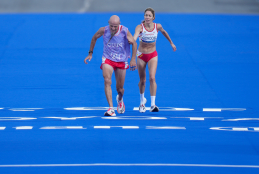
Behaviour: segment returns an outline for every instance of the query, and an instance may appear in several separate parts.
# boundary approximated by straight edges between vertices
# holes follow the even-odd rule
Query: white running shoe
[[[159,112],[159,108],[155,105],[153,106],[151,106],[150,111],[151,112]]]
[[[125,106],[122,98],[121,102],[119,102],[119,96],[118,94],[116,98],[117,102],[117,111],[119,114],[123,114],[125,111]]]
[[[143,113],[147,111],[146,110],[145,105],[147,101],[145,97],[144,99],[144,103],[142,104],[140,104],[139,108],[139,112]]]
[[[110,108],[109,107],[108,112],[107,110],[104,114],[104,116],[116,116],[114,109]]]

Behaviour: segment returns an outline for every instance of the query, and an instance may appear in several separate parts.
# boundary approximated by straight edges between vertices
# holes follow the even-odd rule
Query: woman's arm
[[[163,28],[161,24],[157,24],[157,30],[161,32],[166,38],[170,43],[174,51],[176,51],[176,47],[172,41],[169,35]]]

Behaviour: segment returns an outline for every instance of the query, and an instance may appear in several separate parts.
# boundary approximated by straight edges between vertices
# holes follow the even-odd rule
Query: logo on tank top
[[[110,47],[114,47],[118,48],[119,47],[123,47],[123,43],[108,43],[107,46]]]

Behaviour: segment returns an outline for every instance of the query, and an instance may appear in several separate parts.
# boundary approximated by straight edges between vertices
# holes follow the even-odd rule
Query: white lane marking
[[[0,108],[0,110],[3,109],[5,108]]]
[[[72,120],[81,119],[85,119],[86,117],[86,119],[90,118],[94,118],[98,116],[86,116],[84,117],[40,117],[43,118],[50,118],[54,119],[67,120]]]
[[[140,120],[151,120],[149,119],[153,120],[152,119],[156,120],[163,119],[168,119],[165,117],[157,117],[143,116],[118,116],[116,117],[102,117],[102,119],[125,119]]]
[[[12,108],[8,110],[15,111],[33,111],[42,109],[44,108]]]
[[[73,167],[100,166],[120,166],[124,167],[129,166],[147,166],[162,167],[160,166],[167,167],[206,167],[225,168],[259,168],[259,165],[233,165],[215,164],[184,164],[166,163],[91,163],[88,164],[23,164],[5,165],[0,165],[0,167],[42,167]]]
[[[69,108],[64,108],[64,110],[107,110],[110,108],[108,107],[73,107]],[[115,110],[118,108],[116,107],[112,108]]]
[[[94,129],[110,129],[110,126],[94,126]]]
[[[13,109],[10,111],[34,111],[36,110],[31,110],[19,109]]]
[[[204,121],[204,118],[200,117],[190,117],[190,120],[195,120]]]
[[[5,130],[6,127],[0,127],[0,130]]]
[[[84,0],[83,5],[78,11],[80,13],[82,13],[87,12],[90,7],[90,5],[92,1],[93,0]]]
[[[213,108],[215,109],[211,108],[203,108],[203,111],[218,112],[221,112],[221,109],[219,109]]]
[[[236,119],[224,119],[221,121],[242,121],[255,120],[259,120],[259,118],[238,118]]]
[[[46,126],[44,127],[39,128],[42,129],[86,129],[88,128],[83,128],[83,126]]]
[[[249,132],[258,131],[259,129],[259,127],[212,127],[209,129],[213,130],[217,130],[230,131],[244,131]]]
[[[38,118],[26,117],[0,117],[0,121],[4,121],[13,120],[33,120]]]
[[[139,126],[94,126],[94,129],[106,129],[115,128],[130,129],[139,129]]]
[[[159,107],[159,111],[192,111],[195,109],[187,108],[181,108],[167,107]],[[139,109],[139,107],[134,107],[133,109],[134,111],[138,111]],[[146,107],[146,110],[150,110],[150,107]]]
[[[248,128],[234,128],[236,127],[232,128],[233,131],[248,131]]]
[[[17,130],[29,130],[33,128],[33,126],[19,126],[17,127],[13,127]]]
[[[247,109],[245,108],[203,108],[203,111],[206,112],[214,112],[229,111],[244,111]]]
[[[167,126],[146,126],[146,129],[187,129],[185,127],[181,127]]]
[[[221,119],[224,117],[169,117],[172,118],[189,118],[191,120],[195,120],[204,121],[206,119]]]
[[[254,129],[254,131],[259,131],[259,127],[250,127]]]
[[[122,126],[122,129],[139,129],[139,126]]]

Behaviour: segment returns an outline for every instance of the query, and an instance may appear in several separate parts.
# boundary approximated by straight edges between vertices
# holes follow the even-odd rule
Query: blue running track
[[[0,15],[0,164],[0,173],[36,173],[40,174],[51,173],[73,174],[78,173],[137,173],[141,174],[172,173],[211,173],[259,173],[259,48],[259,15],[229,15],[157,14],[155,22],[161,23],[178,48],[174,53],[167,40],[159,33],[157,44],[159,59],[156,78],[158,86],[156,105],[162,110],[157,113],[146,112],[142,114],[135,110],[139,106],[138,73],[127,70],[124,100],[126,107],[126,113],[115,117],[104,117],[105,107],[108,106],[104,92],[104,82],[100,68],[102,51],[102,39],[98,39],[92,60],[87,66],[83,61],[88,52],[92,36],[100,27],[108,25],[109,13],[90,13],[88,14],[48,14]],[[120,13],[121,22],[134,34],[135,28],[143,18],[143,13]],[[150,108],[149,85],[148,78],[145,95],[148,100],[146,106]],[[116,106],[115,78],[112,85],[114,104]]]

